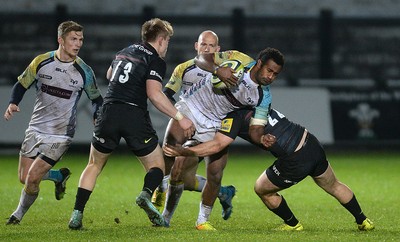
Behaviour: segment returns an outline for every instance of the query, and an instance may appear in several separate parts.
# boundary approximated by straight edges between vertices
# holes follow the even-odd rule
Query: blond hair
[[[58,27],[58,37],[60,37],[64,38],[66,35],[67,34],[72,31],[83,32],[83,26],[73,21],[64,21],[66,22],[62,22]]]
[[[142,41],[145,42],[151,42],[155,41],[158,36],[161,36],[165,38],[169,36],[169,37],[173,35],[173,28],[169,22],[158,18],[153,18],[153,19],[146,21],[142,26],[141,33]]]

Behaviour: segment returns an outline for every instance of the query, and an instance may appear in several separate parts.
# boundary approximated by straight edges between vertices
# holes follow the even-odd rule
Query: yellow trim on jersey
[[[21,84],[21,85],[27,89],[29,88],[29,87],[35,80],[37,72],[37,68],[41,62],[42,62],[47,59],[51,58],[51,53],[53,52],[47,52],[47,53],[39,55],[33,59],[31,63],[29,65],[19,77],[18,75],[18,80]]]
[[[183,74],[185,73],[186,69],[194,65],[194,59],[192,59],[178,65],[174,70],[171,76],[171,77],[165,87],[170,89],[177,93],[181,90],[182,84]]]

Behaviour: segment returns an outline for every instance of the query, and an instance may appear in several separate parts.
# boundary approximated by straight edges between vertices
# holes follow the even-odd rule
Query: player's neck
[[[60,48],[58,50],[57,48],[56,54],[56,58],[61,61],[64,62],[73,62],[76,58],[76,56],[72,56],[67,53]]]

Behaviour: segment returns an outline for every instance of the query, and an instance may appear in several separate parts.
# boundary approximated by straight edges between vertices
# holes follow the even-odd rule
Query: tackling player
[[[172,156],[206,156],[221,151],[230,145],[234,140],[238,136],[272,153],[278,159],[261,174],[255,185],[255,191],[267,208],[284,220],[284,224],[278,229],[288,231],[301,231],[303,227],[288,206],[284,198],[278,192],[298,183],[306,177],[310,175],[320,187],[339,201],[354,217],[359,230],[366,231],[374,229],[374,224],[364,215],[354,194],[349,187],[337,180],[332,168],[326,158],[325,152],[316,137],[300,125],[290,121],[281,113],[271,108],[266,126],[259,124],[263,121],[252,121],[254,110],[243,109],[232,112],[222,121],[221,127],[213,140],[188,148],[167,145],[163,147],[166,154]]]

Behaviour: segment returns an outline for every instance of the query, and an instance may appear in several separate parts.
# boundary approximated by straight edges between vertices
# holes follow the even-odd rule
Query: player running
[[[4,115],[5,120],[10,120],[14,112],[20,112],[18,105],[29,87],[36,87],[36,99],[33,113],[20,150],[20,158],[18,171],[20,182],[25,185],[21,193],[19,205],[9,218],[7,224],[18,224],[39,195],[39,185],[42,180],[50,180],[55,182],[55,195],[57,200],[62,199],[65,193],[66,183],[71,174],[68,168],[57,170],[52,169],[68,149],[72,141],[76,127],[77,105],[83,90],[92,102],[93,110],[93,118],[96,119],[97,110],[102,104],[103,99],[97,86],[95,76],[91,68],[77,55],[83,44],[83,27],[72,21],[67,21],[60,24],[58,28],[58,40],[59,46],[57,50],[48,52],[36,57],[18,78],[18,82],[14,85],[11,96],[10,103]]]
[[[187,117],[192,120],[196,127],[196,132],[193,138],[200,142],[205,142],[213,139],[216,131],[220,128],[221,120],[230,112],[234,110],[246,107],[257,107],[259,118],[267,118],[269,107],[271,103],[271,95],[269,91],[269,86],[275,79],[282,69],[284,64],[284,57],[277,49],[271,48],[266,48],[260,52],[256,60],[238,51],[232,51],[220,52],[212,54],[202,54],[195,58],[195,64],[199,67],[211,73],[192,86],[180,99],[175,105],[179,111]],[[207,158],[207,180],[202,193],[202,200],[200,204],[200,209],[196,225],[196,229],[201,230],[215,230],[208,220],[221,185],[223,170],[227,161],[223,156],[226,155],[227,149],[212,155]],[[231,88],[227,89],[215,89],[211,83],[212,73],[226,83],[233,84],[237,81],[237,77],[234,76],[231,68],[218,66],[228,60],[238,60],[244,67],[244,74],[238,83]],[[167,128],[164,143],[182,145],[187,141],[177,123],[172,120]]]
[[[176,159],[165,157],[166,165],[166,169],[165,176],[162,183],[158,188],[154,194],[152,202],[160,211],[163,211],[163,215],[167,223],[169,224],[184,189],[185,190],[201,192],[207,179],[203,176],[196,174],[199,162],[202,160],[197,157],[176,157]],[[184,94],[192,85],[210,73],[197,67],[194,62],[194,58],[180,64],[176,67],[164,89],[164,92],[173,104],[176,102],[173,96],[177,93]],[[219,52],[220,48],[217,34],[207,29],[200,34],[197,41],[194,46],[198,54]],[[234,185],[228,186],[221,186],[218,196],[222,209],[222,219],[228,220],[232,212],[232,199],[235,195],[236,191]],[[167,202],[168,206],[164,209],[166,198],[166,194],[168,194]],[[168,186],[168,180],[170,184]]]

